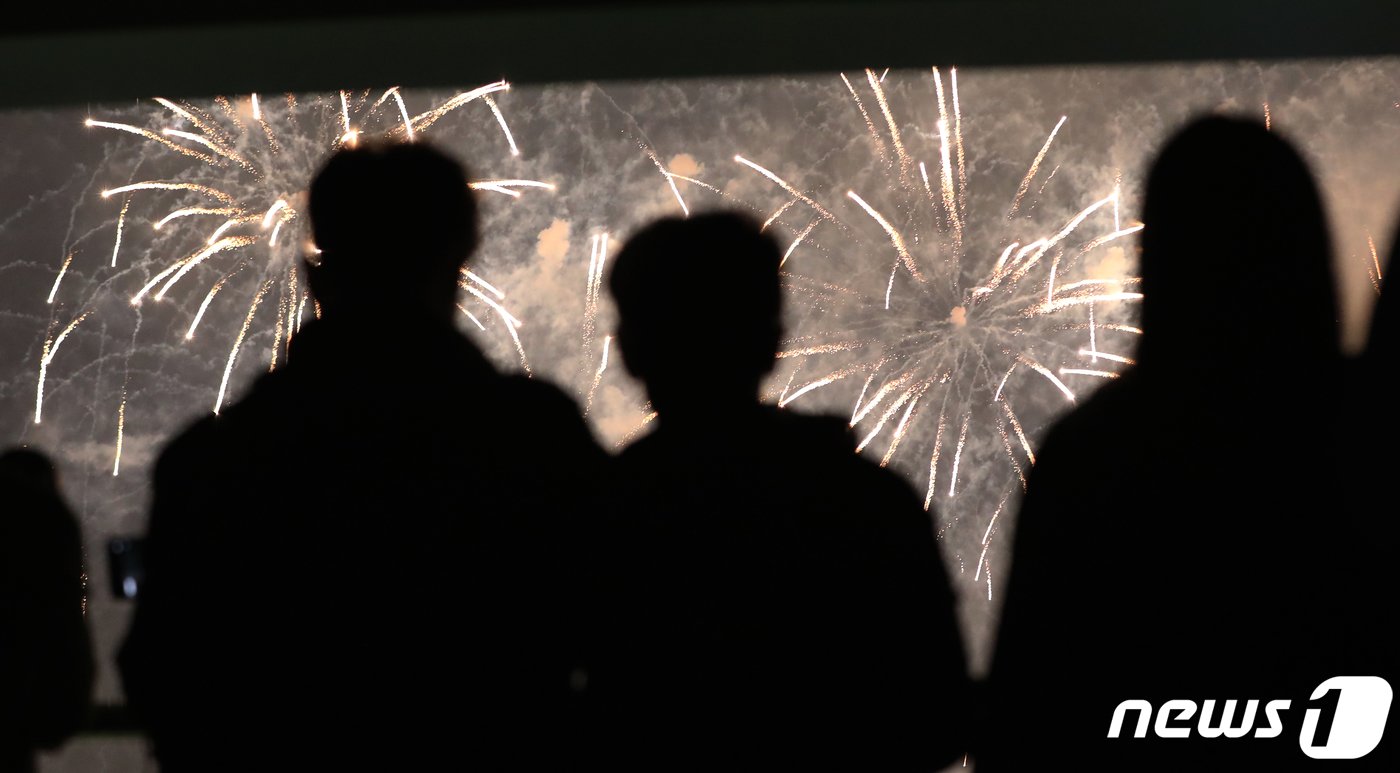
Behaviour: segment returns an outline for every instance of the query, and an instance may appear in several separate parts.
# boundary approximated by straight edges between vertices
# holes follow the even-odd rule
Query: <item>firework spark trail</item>
[[[904,391],[899,398],[882,413],[875,426],[860,443],[856,449],[856,453],[862,452],[873,439],[878,435],[895,412],[918,394],[920,394],[922,389],[927,388],[929,382],[920,382]]]
[[[213,214],[218,215],[239,215],[243,214],[241,210],[235,207],[212,208],[202,207],[193,207],[174,210],[152,225],[154,230],[159,230],[166,224],[175,219],[197,215]],[[126,200],[129,204],[130,198]]]
[[[959,209],[966,209],[967,182],[965,156],[962,131],[961,130],[961,114],[959,94],[957,80],[957,68],[950,68],[950,75],[952,99],[954,114],[954,136],[955,140],[959,187]]]
[[[37,425],[41,423],[46,378],[48,367],[57,353],[59,348],[73,330],[90,315],[91,311],[85,311],[71,321],[58,336],[46,342],[41,356],[39,373],[36,392],[35,415],[34,423]]]
[[[219,156],[231,161],[252,172],[254,168],[248,161],[231,149],[205,137],[199,135],[170,128],[162,129],[162,135],[192,141],[209,149]]]
[[[936,489],[936,482],[937,468],[942,446],[942,441],[946,425],[946,415],[940,410],[929,467],[929,478],[923,510],[927,511],[931,508]]]
[[[110,267],[115,268],[118,254],[121,246],[125,219],[131,203],[131,197],[126,197],[117,219],[115,240],[112,252]]]
[[[649,145],[645,142],[639,139],[635,141],[638,146],[651,161],[666,180],[675,198],[682,210],[683,216],[688,217],[690,212],[689,208],[675,183],[675,175],[669,171]]]
[[[473,322],[480,331],[484,332],[486,329],[483,323],[470,311],[466,307],[459,302],[456,307]]]
[[[460,273],[468,279],[468,280],[478,285],[494,296],[499,300],[505,300],[505,293],[469,269],[463,268]]]
[[[257,310],[268,290],[273,286],[275,280],[267,279],[263,283],[253,298],[241,328],[230,351],[224,371],[217,397],[213,407],[213,412],[217,417],[223,405],[229,379],[235,363],[238,352],[247,334]]]
[[[1035,455],[1019,420],[1011,406],[1005,401],[998,401],[1001,405],[1016,435],[1024,450],[1031,465],[1035,465]]]
[[[870,69],[866,69],[867,79],[874,93],[882,114],[886,121],[899,164],[901,176],[901,182],[908,178],[912,170],[912,160],[905,149],[897,123],[890,108],[881,82]]]
[[[921,282],[926,281],[923,274],[908,249],[903,238],[895,227],[864,200],[853,191],[847,190],[847,197],[856,202],[886,233],[896,249],[900,261],[915,279]],[[888,293],[886,299],[886,309],[889,305]]]
[[[101,191],[100,195],[104,198],[120,193],[139,190],[189,190],[213,197],[231,205],[235,203],[234,197],[226,192],[204,185],[193,183],[154,181],[144,181]]]
[[[879,465],[881,467],[887,467],[894,456],[910,425],[910,421],[920,400],[925,392],[932,386],[933,381],[926,381],[920,386],[905,410],[903,415],[895,430],[891,441]]]
[[[1021,486],[1023,491],[1027,488],[1027,482],[1024,470],[1021,465],[1012,447],[1009,435],[1007,431],[1005,422],[998,420],[997,425],[997,431],[1007,458],[1012,467]]]
[[[1073,392],[1058,378],[1054,374],[1041,364],[1022,355],[1018,355],[1017,360],[1021,363],[1031,368],[1048,380],[1062,392],[1071,403],[1076,402],[1076,398]]]
[[[952,255],[960,255],[962,250],[962,225],[954,183],[951,157],[952,153],[948,112],[941,72],[936,67],[932,70],[935,77],[936,98],[939,116],[937,125],[940,141],[940,184],[945,212],[952,232],[953,244]]]
[[[811,221],[803,230],[799,232],[789,245],[780,262],[779,268],[783,267],[794,252],[807,236],[809,236],[816,226],[822,221],[819,217]]]
[[[500,127],[508,143],[510,150],[511,156],[519,156],[520,152],[507,124],[505,118],[494,99],[485,94],[482,98],[491,111]]]
[[[863,365],[857,365],[838,370],[818,379],[803,385],[790,395],[779,401],[779,407],[785,407],[803,395],[841,380],[852,374],[863,372],[870,367]],[[872,373],[866,382],[866,389],[876,374]],[[854,410],[851,422],[852,427],[856,423]],[[861,401],[857,400],[857,411]],[[864,395],[864,389],[861,394],[861,400]],[[879,364],[884,364],[883,360]]]
[[[952,466],[950,485],[948,495],[950,499],[955,496],[961,457],[965,446],[970,419],[970,414],[965,414],[962,424]]]
[[[1102,352],[1102,351],[1082,349],[1078,351],[1081,356],[1090,356],[1096,359],[1102,358],[1110,361],[1128,365],[1132,365],[1136,364],[1135,360],[1124,356]]]
[[[854,341],[850,342],[822,344],[796,349],[783,350],[776,354],[777,359],[849,351],[862,348],[870,344],[866,341]]]
[[[506,81],[502,80],[465,92],[459,93],[438,107],[425,112],[413,118],[410,123],[411,128],[416,131],[423,131],[451,112],[475,99],[494,93],[509,90],[510,86]]]
[[[858,408],[850,423],[853,427],[858,423],[892,392],[905,386],[914,376],[914,372],[906,372],[894,380],[887,382],[879,388],[874,396],[862,407]]]
[[[1134,292],[1119,292],[1080,296],[1076,296],[1056,299],[1052,302],[1038,304],[1027,311],[1027,315],[1041,315],[1051,313],[1075,306],[1114,301],[1129,301],[1142,299],[1143,294]]]
[[[185,335],[185,340],[191,340],[197,327],[202,319],[210,304],[214,298],[227,282],[231,278],[241,269],[243,264],[241,264],[232,271],[220,278],[210,289],[201,303]]]
[[[875,144],[876,150],[882,166],[889,166],[890,162],[887,149],[884,141],[859,95],[845,74],[841,72],[840,77],[853,99]]]
[[[119,405],[117,431],[116,435],[114,461],[113,466],[112,476],[116,478],[119,474],[123,444],[124,427],[127,396],[124,390]]]
[[[584,318],[584,325],[582,335],[583,361],[587,361],[591,354],[596,326],[596,316],[601,293],[601,279],[603,275],[603,267],[606,257],[606,234],[595,235],[591,239],[591,252],[586,287]]]
[[[1015,215],[1020,206],[1021,202],[1056,136],[1058,132],[1068,117],[1063,115],[1049,135],[1041,149],[1033,161],[1027,174],[1019,187],[1007,216],[1009,218]]]
[[[704,188],[716,193],[723,195],[723,191],[719,188],[715,186],[698,179],[675,173],[667,172],[672,179],[678,179]]]
[[[1138,232],[1144,229],[1144,224],[1139,224],[1125,228],[1117,228],[1117,222],[1115,217],[1115,230],[1107,234],[1097,237],[1086,244],[1079,252],[1080,257],[1107,243]],[[1117,200],[1115,195],[1114,202]]]
[[[752,169],[779,186],[789,194],[811,207],[823,218],[839,225],[839,221],[834,215],[815,200],[795,188],[770,170],[739,155],[734,155],[734,161]]]
[[[157,284],[165,280],[164,286],[152,297],[157,301],[163,300],[167,292],[196,265],[213,255],[227,250],[234,249],[252,244],[255,240],[248,237],[226,237],[171,265],[145,285],[131,300],[132,305],[139,306],[143,297]],[[173,272],[173,276],[166,277]]]
[[[1119,377],[1120,373],[1098,370],[1074,368],[1059,368],[1060,375],[1075,375],[1088,376],[1109,379],[1115,379]]]
[[[775,211],[769,217],[762,225],[760,231],[766,231],[768,227],[772,225],[778,218],[796,203],[796,199],[790,199],[782,205]]]
[[[609,362],[609,353],[612,336],[605,336],[599,367],[595,374],[587,394],[587,398],[584,411],[586,416],[591,409],[596,391],[600,384]]]
[[[218,164],[217,158],[174,142],[152,131],[128,124],[87,119],[84,125],[90,128],[106,128],[125,132],[137,135],[156,142],[175,152],[212,164]]]
[[[517,199],[523,194],[513,188],[538,188],[554,191],[557,187],[551,183],[536,180],[518,179],[501,179],[472,182],[468,184],[471,190],[485,190],[505,194]]]
[[[1373,269],[1367,269],[1374,288],[1377,293],[1381,293],[1383,277],[1379,261],[1377,249],[1372,235],[1368,232],[1367,235],[1367,241],[1372,261]]]
[[[60,285],[77,252],[70,252],[65,259],[57,275],[46,302],[51,305],[54,301]]]

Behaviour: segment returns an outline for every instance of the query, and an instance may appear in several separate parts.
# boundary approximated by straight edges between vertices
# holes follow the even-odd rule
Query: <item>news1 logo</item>
[[[1357,759],[1371,752],[1382,739],[1392,699],[1392,688],[1385,679],[1375,676],[1336,676],[1325,680],[1313,690],[1303,717],[1298,744],[1307,756],[1316,759]],[[1270,700],[1263,706],[1263,718],[1259,717],[1260,700],[1248,700],[1236,722],[1239,700],[1226,700],[1221,707],[1216,700],[1205,700],[1198,706],[1195,700],[1177,699],[1166,701],[1155,709],[1148,700],[1125,700],[1115,708],[1107,738],[1119,738],[1129,713],[1136,712],[1135,738],[1145,738],[1150,721],[1156,735],[1161,738],[1190,738],[1193,728],[1189,721],[1200,711],[1195,730],[1201,738],[1242,738],[1253,732],[1253,738],[1273,738],[1281,735],[1285,727],[1282,715],[1290,708],[1290,700]],[[1255,727],[1261,718],[1263,726]]]

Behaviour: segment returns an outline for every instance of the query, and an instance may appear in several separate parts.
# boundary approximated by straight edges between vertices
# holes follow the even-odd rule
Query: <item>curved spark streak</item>
[[[171,288],[192,269],[209,257],[220,252],[245,246],[254,243],[254,239],[247,237],[226,237],[187,258],[179,264],[179,268],[152,298],[157,301],[161,301]]]
[[[459,93],[438,107],[415,116],[410,123],[411,128],[421,132],[449,113],[473,100],[496,92],[509,90],[510,86],[506,81],[502,80],[465,92]]]
[[[117,219],[116,232],[110,267],[115,267],[117,258],[121,245],[124,227],[125,218],[130,206],[131,201],[130,197],[127,197]]]
[[[191,340],[197,327],[214,298],[226,283],[236,272],[236,270],[221,278],[213,285],[203,300],[185,335],[185,340]]]
[[[462,272],[469,280],[476,283],[496,297],[499,300],[504,300],[506,294],[494,286],[475,273],[468,269],[463,269]]]
[[[1047,314],[1075,306],[1114,301],[1128,301],[1139,300],[1143,298],[1143,294],[1134,292],[1111,293],[1070,297],[1057,299],[1052,302],[1038,304],[1027,311],[1029,315]]]
[[[238,352],[248,332],[257,309],[268,291],[274,285],[274,280],[266,279],[254,297],[239,333],[230,351],[217,397],[213,407],[213,412],[217,417],[223,404],[228,382],[235,363]]]
[[[204,194],[222,201],[231,205],[236,204],[233,196],[227,193],[208,186],[192,183],[153,181],[144,181],[101,191],[100,195],[104,198],[120,193],[139,190],[188,190]]]
[[[733,160],[752,169],[779,186],[789,194],[809,205],[824,218],[834,222],[840,223],[835,216],[812,198],[798,190],[769,170],[739,155],[735,155]]]
[[[1050,133],[1041,149],[1033,161],[1014,198],[1013,203],[1007,216],[1009,218],[1015,215],[1031,183],[1050,148],[1059,130],[1067,120],[1067,116],[1062,116]]]
[[[41,423],[45,384],[48,367],[56,355],[59,348],[69,335],[91,312],[87,310],[74,319],[60,334],[45,345],[41,360],[36,392],[35,415],[34,423],[37,425]]]
[[[170,149],[187,156],[199,159],[207,163],[214,164],[218,163],[217,159],[213,157],[188,147],[177,144],[152,131],[128,124],[95,120],[90,118],[85,121],[85,126],[92,128],[106,128],[134,134],[154,141]]]
[[[964,416],[964,419],[955,452],[951,475],[951,479],[948,496],[951,498],[955,496],[961,457],[965,445],[970,418],[970,414]]]
[[[123,442],[126,400],[126,395],[124,391],[119,407],[114,459],[112,476],[115,477],[119,476]]]
[[[1119,373],[1098,370],[1071,368],[1059,368],[1060,375],[1079,375],[1096,377],[1108,379],[1115,379],[1120,377]]]
[[[1136,361],[1127,357],[1095,350],[1080,349],[1078,353],[1081,356],[1090,356],[1096,358],[1100,358],[1119,363],[1129,365],[1135,365]]]
[[[1073,392],[1058,378],[1050,371],[1042,365],[1023,356],[1018,356],[1017,360],[1031,368],[1044,377],[1057,387],[1066,397],[1071,402],[1076,402],[1076,398]]]
[[[518,148],[502,113],[495,101],[489,95],[483,95],[482,99],[489,107],[501,129],[508,143],[510,150],[511,156],[519,156],[520,153]]]
[[[153,229],[158,230],[171,221],[175,219],[196,215],[208,214],[225,215],[242,215],[241,211],[235,207],[213,208],[194,207],[175,210],[153,225]]]
[[[53,304],[60,285],[77,252],[71,252],[65,259],[57,275],[51,290],[47,298],[47,304]]]
[[[853,191],[847,190],[847,196],[858,204],[873,219],[877,222],[886,233],[895,247],[901,261],[914,278],[921,282],[926,281],[909,251],[902,237],[894,227],[878,212]],[[886,305],[888,309],[888,299]]]

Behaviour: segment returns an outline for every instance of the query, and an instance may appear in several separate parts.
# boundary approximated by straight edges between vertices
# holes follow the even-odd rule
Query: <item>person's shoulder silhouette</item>
[[[55,748],[79,730],[87,717],[94,672],[89,633],[84,617],[82,544],[78,523],[61,496],[54,467],[45,455],[26,449],[12,449],[0,454],[0,500],[5,504],[0,519],[0,686],[0,771],[30,771],[36,750]]]
[[[128,698],[154,737],[157,755],[167,768],[242,768],[271,759],[307,764],[437,764],[449,759],[508,768],[530,768],[558,745],[538,737],[561,731],[574,657],[568,629],[569,550],[583,490],[604,459],[572,401],[552,385],[499,373],[456,327],[457,290],[466,259],[478,241],[476,206],[462,165],[423,142],[342,149],[331,157],[310,187],[308,207],[314,245],[305,269],[319,315],[294,334],[285,364],[258,380],[243,399],[197,424],[168,446],[157,465],[145,581],[121,660]]]
[[[963,752],[961,726],[967,692],[964,657],[950,591],[928,514],[903,480],[854,453],[856,443],[845,420],[798,415],[759,403],[760,383],[773,367],[781,333],[780,247],[749,218],[727,212],[656,221],[629,239],[615,260],[608,283],[619,312],[617,343],[627,370],[642,381],[658,416],[655,430],[622,451],[612,478],[619,500],[609,641],[593,679],[604,716],[613,726],[610,764],[631,769],[933,769]]]
[[[1044,749],[1057,748],[1086,770],[1225,769],[1303,757],[1292,740],[1252,745],[1106,738],[1109,722],[1118,703],[1136,697],[1158,705],[1169,699],[1308,697],[1326,633],[1299,609],[1316,609],[1318,572],[1305,544],[1336,477],[1328,461],[1340,368],[1337,313],[1327,228],[1316,185],[1302,158],[1285,140],[1253,121],[1211,116],[1194,121],[1169,139],[1147,179],[1141,240],[1142,332],[1133,367],[1054,425],[1040,447],[1016,526],[1011,570],[988,690],[978,761],[987,771],[1020,770],[1045,764]]]

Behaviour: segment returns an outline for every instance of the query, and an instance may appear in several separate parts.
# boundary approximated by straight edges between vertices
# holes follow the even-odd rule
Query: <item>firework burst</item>
[[[318,253],[305,228],[306,189],[314,172],[332,151],[372,138],[412,142],[428,133],[436,122],[471,104],[488,108],[515,157],[520,152],[494,96],[509,90],[509,83],[500,81],[459,93],[425,112],[412,114],[397,86],[383,91],[342,91],[330,95],[218,97],[205,104],[158,98],[123,120],[87,118],[89,129],[136,137],[110,145],[112,165],[133,169],[130,180],[99,191],[105,206],[119,201],[108,265],[114,275],[99,283],[99,293],[123,292],[121,277],[144,273],[143,281],[124,296],[141,321],[141,306],[175,302],[185,313],[177,328],[184,342],[206,335],[200,326],[211,306],[224,301],[244,305],[237,330],[206,333],[230,340],[212,409],[216,414],[224,404],[241,347],[255,325],[272,330],[274,339],[267,365],[269,371],[285,360],[293,339],[307,317],[316,314],[301,268],[302,258]],[[494,318],[509,336],[525,371],[530,371],[516,330],[523,324],[505,305],[505,294],[476,273],[463,270],[461,311],[483,331],[482,317]],[[37,386],[35,422],[41,421],[45,380],[60,344],[101,302],[95,298],[45,345]],[[554,190],[551,182],[516,178],[472,181],[472,189],[519,199],[528,190]],[[51,305],[77,253],[68,254],[47,297]],[[143,170],[157,168],[165,175],[145,177]],[[124,418],[126,396],[122,395],[120,410]]]
[[[785,342],[775,396],[780,406],[818,403],[825,411],[844,405],[858,439],[858,451],[904,472],[922,488],[925,508],[939,512],[937,527],[965,577],[992,592],[989,551],[1008,500],[1025,485],[1038,431],[1080,396],[1128,366],[1139,330],[1130,324],[1139,282],[1100,257],[1102,248],[1142,228],[1120,222],[1118,187],[1077,205],[1077,214],[1055,223],[1032,211],[1050,176],[1040,174],[1068,117],[1055,122],[1038,152],[1030,147],[1027,173],[993,214],[972,203],[957,73],[932,70],[932,91],[938,117],[933,131],[908,130],[898,120],[882,79],[870,70],[859,80],[841,76],[888,182],[884,189],[812,192],[742,154],[734,160],[787,197],[775,211],[765,211],[766,224],[783,223],[794,235],[785,252],[783,277],[795,307],[792,337]],[[863,268],[851,272],[849,256]]]

